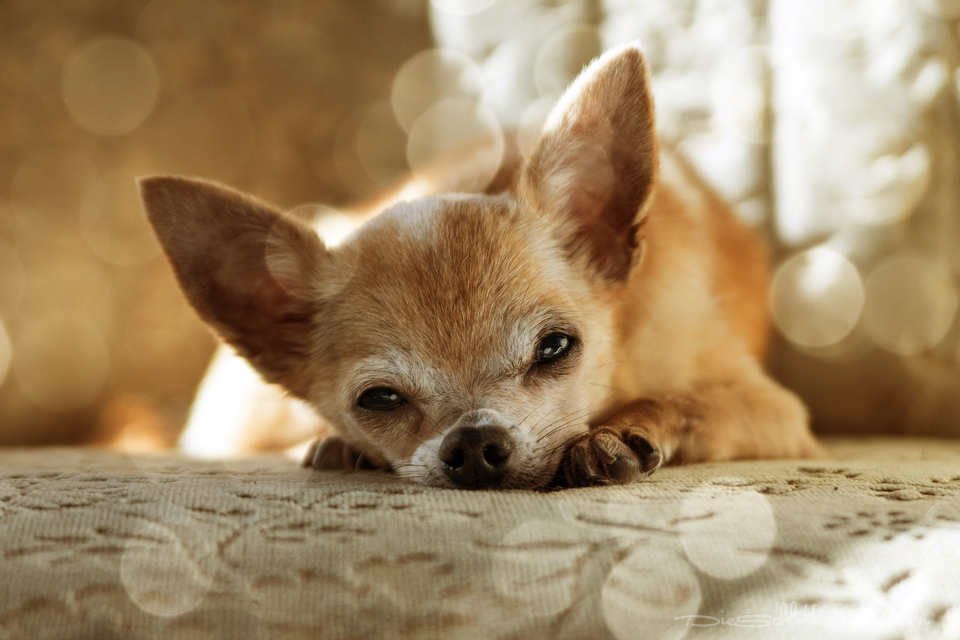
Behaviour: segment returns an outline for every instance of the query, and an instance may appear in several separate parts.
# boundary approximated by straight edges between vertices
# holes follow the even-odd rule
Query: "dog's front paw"
[[[360,451],[337,436],[328,436],[312,442],[303,461],[303,466],[319,470],[341,471],[350,472],[360,470],[376,470],[381,468],[372,462]]]
[[[576,487],[615,484],[624,484],[637,481],[649,475],[659,467],[663,459],[661,452],[654,447],[645,436],[635,429],[628,428],[616,429],[609,427],[600,427],[586,433],[574,443],[567,453],[562,463],[563,472],[569,487]]]

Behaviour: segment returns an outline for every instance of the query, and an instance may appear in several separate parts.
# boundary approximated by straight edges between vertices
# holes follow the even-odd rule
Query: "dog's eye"
[[[572,343],[572,339],[568,336],[558,333],[554,333],[549,335],[542,339],[537,348],[535,358],[536,363],[541,364],[549,363],[558,359],[567,353]]]
[[[379,387],[368,390],[362,394],[358,402],[359,406],[365,409],[379,411],[387,411],[395,409],[405,403],[403,397],[395,390],[384,387]]]

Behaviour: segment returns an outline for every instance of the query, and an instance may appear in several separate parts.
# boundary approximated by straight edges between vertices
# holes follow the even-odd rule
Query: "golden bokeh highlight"
[[[43,409],[55,412],[69,412],[86,406],[96,400],[106,381],[110,363],[109,352],[102,333],[93,323],[84,320],[59,317],[49,317],[37,324],[27,327],[14,337],[13,349],[17,356],[13,363],[13,370],[19,387],[27,398]]]
[[[847,336],[857,324],[864,304],[864,289],[858,270],[848,259],[828,248],[819,247],[797,254],[780,264],[773,279],[770,296],[771,310],[776,325],[783,335],[799,347],[823,347],[837,343]]]
[[[98,185],[100,178],[97,168],[84,154],[66,149],[50,149],[30,155],[21,164],[13,176],[10,193],[12,207],[21,228],[32,236],[47,241],[73,240],[76,236],[83,202],[90,190]]]
[[[863,319],[866,330],[876,343],[885,350],[902,355],[915,355],[931,349],[943,340],[954,321],[958,304],[958,294],[947,267],[938,261],[918,254],[896,254],[885,259],[870,272],[866,282],[866,300]]]
[[[465,148],[473,148],[476,154],[472,158],[471,172],[481,190],[494,178],[501,164],[505,149],[505,139],[497,119],[490,109],[472,100],[453,98],[436,103],[419,118],[411,129],[407,149],[407,158],[414,175],[428,181],[437,159],[462,154]]]
[[[349,216],[331,207],[320,204],[305,204],[297,207],[290,211],[290,215],[304,221],[308,221],[320,236],[327,248],[334,248],[338,246],[360,226],[361,221],[355,216]]]
[[[425,112],[439,102],[447,99],[460,98],[478,101],[482,98],[484,91],[483,74],[479,66],[464,54],[446,49],[429,49],[412,57],[397,71],[392,85],[390,101],[398,122],[409,132]]]
[[[118,171],[107,174],[88,193],[82,204],[80,221],[81,231],[88,245],[97,256],[106,262],[122,266],[130,266],[140,264],[158,255],[160,248],[148,223],[139,194],[134,173]]]
[[[73,119],[89,132],[104,135],[117,135],[127,133],[141,125],[151,112],[159,94],[159,77],[149,53],[133,39],[116,36],[103,36],[87,42],[76,51],[65,67],[62,86],[65,103]]]

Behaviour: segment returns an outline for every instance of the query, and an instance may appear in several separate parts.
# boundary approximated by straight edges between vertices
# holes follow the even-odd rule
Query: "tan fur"
[[[504,163],[491,188],[472,184],[469,166],[446,160],[433,185],[421,181],[397,191],[419,196],[394,202],[339,247],[327,250],[316,236],[262,204],[206,182],[154,177],[141,183],[147,209],[189,299],[200,313],[265,376],[312,405],[340,434],[310,451],[309,463],[326,469],[371,463],[435,486],[541,487],[558,477],[573,485],[633,481],[664,462],[818,455],[802,403],[762,372],[760,362],[767,340],[765,256],[755,237],[671,151],[657,149],[647,68],[636,46],[626,46],[595,61],[559,102],[530,158]],[[462,480],[444,457],[455,435],[495,432],[506,452],[493,480]],[[569,354],[549,364],[537,364],[534,355],[549,335],[568,336]],[[379,388],[392,389],[405,402],[391,410],[361,407],[365,392]],[[450,186],[474,192],[419,197]]]

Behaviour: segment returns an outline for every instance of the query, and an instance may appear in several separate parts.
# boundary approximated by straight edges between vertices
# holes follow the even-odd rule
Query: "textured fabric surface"
[[[208,463],[174,456],[136,457],[82,449],[0,450],[0,638],[617,638],[960,638],[960,441],[849,439],[828,441],[829,458],[821,461],[771,461],[696,465],[664,469],[638,485],[551,492],[464,492],[425,488],[379,473],[336,474],[307,471],[280,457]]]

